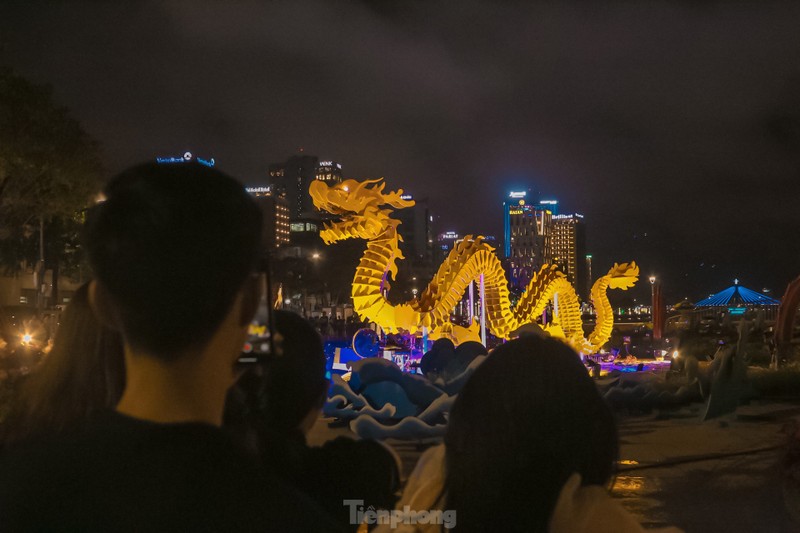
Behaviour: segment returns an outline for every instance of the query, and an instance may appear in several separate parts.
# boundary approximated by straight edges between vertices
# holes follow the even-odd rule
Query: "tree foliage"
[[[45,249],[50,267],[57,269],[61,262],[71,263],[76,254],[73,244],[81,213],[90,203],[92,198],[100,189],[102,172],[98,144],[84,131],[79,122],[70,115],[68,109],[55,103],[50,86],[34,84],[15,74],[11,69],[0,67],[0,251],[5,268],[14,270],[23,261],[35,261],[41,251],[38,244],[40,227],[44,227]]]

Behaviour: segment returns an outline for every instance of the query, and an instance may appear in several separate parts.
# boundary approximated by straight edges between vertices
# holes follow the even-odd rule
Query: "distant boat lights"
[[[195,156],[191,152],[187,151],[182,156],[178,156],[156,157],[156,162],[160,164],[175,164],[186,163],[192,161],[196,161],[196,162],[209,167],[215,167],[215,159],[213,158],[207,159]]]

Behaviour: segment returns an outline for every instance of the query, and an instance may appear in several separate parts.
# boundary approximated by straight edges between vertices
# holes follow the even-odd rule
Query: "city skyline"
[[[246,182],[265,175],[269,164],[285,160],[299,149],[343,163],[348,177],[386,177],[388,184],[430,199],[430,207],[460,233],[502,234],[501,201],[509,190],[532,187],[586,216],[589,247],[596,275],[615,261],[638,261],[644,274],[663,278],[666,295],[697,298],[728,286],[734,278],[779,297],[788,281],[800,274],[800,251],[794,244],[800,223],[791,199],[800,197],[800,73],[796,66],[800,7],[789,2],[723,4],[658,2],[588,6],[581,3],[534,5],[467,0],[459,3],[301,2],[227,5],[208,3],[150,2],[104,5],[92,2],[50,3],[4,3],[0,8],[0,61],[36,83],[52,83],[56,101],[67,106],[101,144],[108,175],[154,156],[190,150],[217,159],[219,168]]]

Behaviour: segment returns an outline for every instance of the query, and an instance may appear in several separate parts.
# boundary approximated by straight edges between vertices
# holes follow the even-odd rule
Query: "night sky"
[[[508,190],[530,187],[560,201],[562,211],[585,214],[596,275],[615,261],[638,260],[644,276],[654,273],[663,280],[667,297],[698,299],[729,286],[735,277],[752,289],[770,288],[777,298],[800,269],[800,3],[630,2],[593,7],[583,2],[535,3],[462,0],[451,2],[119,2],[50,2],[3,0],[0,4],[0,60],[33,81],[52,83],[56,96],[101,144],[109,175],[139,161],[190,151],[215,158],[222,169],[248,183],[264,179],[268,164],[282,161],[303,147],[306,153],[341,162],[347,178],[386,177],[390,185],[429,199],[439,219],[437,230],[502,235],[501,203]],[[645,279],[636,294],[650,294]]]

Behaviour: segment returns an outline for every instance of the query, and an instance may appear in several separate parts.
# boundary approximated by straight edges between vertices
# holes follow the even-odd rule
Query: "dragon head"
[[[639,268],[633,260],[632,262],[619,264],[615,263],[613,267],[608,272],[607,276],[609,288],[616,289],[627,289],[633,287],[638,280],[639,274]]]
[[[309,193],[315,206],[319,209],[340,217],[339,221],[325,223],[325,229],[319,233],[326,245],[349,238],[359,238],[367,240],[375,239],[390,227],[395,229],[400,222],[389,217],[393,209],[400,209],[413,206],[415,201],[402,199],[403,189],[383,194],[385,184],[382,179],[359,181],[348,179],[339,184],[330,186],[319,180],[312,181],[309,187]]]

